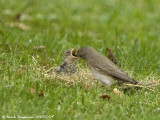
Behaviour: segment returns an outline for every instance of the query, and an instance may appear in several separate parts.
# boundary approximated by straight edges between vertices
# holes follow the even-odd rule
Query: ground
[[[53,119],[61,120],[65,119],[88,120],[114,120],[135,120],[160,120],[160,87],[159,85],[154,88],[154,92],[145,89],[125,91],[116,85],[109,88],[107,86],[101,87],[96,79],[92,85],[90,81],[94,80],[91,75],[84,61],[80,60],[77,61],[78,75],[56,77],[45,73],[50,67],[57,66],[63,61],[63,52],[67,49],[75,47],[79,48],[83,46],[91,46],[107,57],[104,49],[111,48],[119,63],[118,66],[126,72],[137,81],[148,82],[154,82],[158,83],[160,80],[160,57],[159,53],[160,49],[160,31],[159,0],[85,0],[29,0],[23,1],[21,0],[1,0],[0,3],[0,84],[0,117],[15,116],[20,116],[37,117],[46,117],[43,119],[49,119],[48,115],[54,115]],[[113,90],[116,86],[123,94],[123,96],[116,95]],[[100,97],[105,94],[111,95],[112,100],[107,100]]]

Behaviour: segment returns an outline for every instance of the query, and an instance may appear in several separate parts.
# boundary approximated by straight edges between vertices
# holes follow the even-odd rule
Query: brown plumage
[[[123,71],[111,61],[103,55],[102,54],[98,52],[94,49],[90,47],[84,47],[80,49],[77,52],[77,56],[78,56],[85,60],[88,66],[89,66],[92,73],[96,78],[109,85],[113,84],[116,81],[121,82],[127,82],[135,84],[137,84],[139,83],[130,77]],[[114,79],[115,81],[113,81]]]

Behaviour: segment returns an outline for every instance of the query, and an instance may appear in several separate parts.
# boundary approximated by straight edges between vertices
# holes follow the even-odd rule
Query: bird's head
[[[79,57],[85,60],[87,59],[85,58],[88,58],[90,54],[93,50],[93,48],[86,46],[87,47],[83,47],[76,51],[73,55],[77,57]]]
[[[78,58],[79,57],[75,55],[75,54],[77,50],[76,46],[75,48],[70,49],[66,51],[65,50],[64,57],[64,61],[68,62],[66,63],[71,63],[76,61]]]

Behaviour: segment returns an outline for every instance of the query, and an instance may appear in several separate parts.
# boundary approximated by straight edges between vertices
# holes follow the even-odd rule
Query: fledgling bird
[[[111,61],[103,55],[94,49],[90,47],[84,47],[80,49],[76,52],[77,53],[73,55],[78,56],[81,58],[86,62],[89,67],[91,72],[92,72],[93,76],[109,86],[116,82],[126,82],[134,84],[138,84],[139,82],[136,81],[130,77],[123,71]]]
[[[70,49],[66,51],[65,50],[64,57],[64,62],[59,66],[55,69],[56,72],[60,74],[62,73],[63,74],[72,74],[76,72],[76,68],[75,61],[79,58],[75,56],[72,55],[76,52],[76,48],[72,48],[74,49]]]

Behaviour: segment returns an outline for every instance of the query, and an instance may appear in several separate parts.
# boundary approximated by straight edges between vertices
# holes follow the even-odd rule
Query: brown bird
[[[89,67],[94,77],[98,79],[104,83],[110,86],[111,85],[116,82],[123,82],[121,83],[126,82],[136,84],[140,83],[136,81],[130,77],[123,71],[111,61],[103,55],[102,54],[98,52],[94,49],[90,47],[84,47],[80,49],[73,55],[81,57],[87,64]]]

